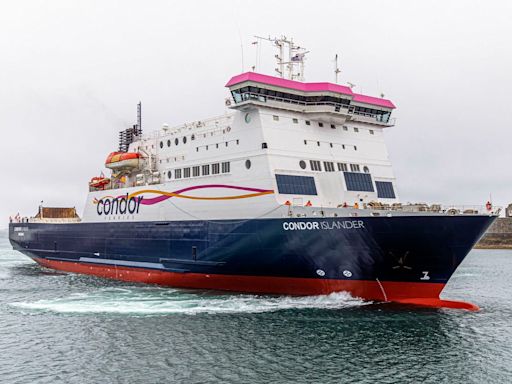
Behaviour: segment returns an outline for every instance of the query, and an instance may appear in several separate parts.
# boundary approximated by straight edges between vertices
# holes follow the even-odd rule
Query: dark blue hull
[[[187,273],[299,278],[411,282],[446,283],[457,267],[495,218],[486,216],[396,216],[387,217],[297,219],[263,219],[240,221],[135,222],[59,224],[35,223],[11,224],[9,236],[13,247],[32,258],[113,265]]]

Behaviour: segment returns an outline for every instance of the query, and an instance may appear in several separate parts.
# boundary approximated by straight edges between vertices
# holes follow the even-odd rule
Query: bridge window
[[[344,172],[344,176],[346,185],[348,191],[359,191],[374,192],[374,188],[370,174],[355,172]]]
[[[350,168],[351,172],[360,172],[360,166],[357,164],[350,164]]]
[[[318,125],[319,127],[323,127],[323,123],[321,122],[319,122]]]
[[[307,120],[306,119],[305,124],[309,126],[310,124],[311,126],[311,122]]]
[[[210,169],[209,165],[203,165],[202,168],[202,175],[205,176],[210,174],[209,169],[210,171]]]
[[[222,173],[229,173],[230,171],[230,162],[223,162],[222,165]]]
[[[219,163],[215,163],[213,164],[212,165],[212,174],[219,174],[220,172],[220,165]]]
[[[394,191],[393,185],[392,182],[388,182],[376,181],[377,195],[380,198],[389,198],[393,199],[396,197]]]
[[[200,167],[198,166],[194,166],[192,170],[194,178],[195,177],[200,176]]]
[[[276,180],[279,193],[283,194],[306,195],[317,195],[314,177],[309,176],[305,176],[285,175],[276,174]]]
[[[181,169],[176,169],[175,172],[175,179],[181,179]]]
[[[298,124],[298,119],[297,118],[293,118],[292,120],[294,124]]]
[[[279,121],[279,116],[275,115],[273,115],[273,120],[275,121]]]

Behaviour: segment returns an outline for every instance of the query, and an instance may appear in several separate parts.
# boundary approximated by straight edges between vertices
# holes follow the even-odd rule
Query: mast
[[[305,80],[304,72],[305,68],[305,55],[309,52],[304,48],[297,45],[293,42],[293,39],[289,39],[284,36],[277,38],[255,36],[258,40],[263,40],[271,42],[278,49],[278,53],[274,56],[277,62],[277,66],[275,70],[278,76],[284,79],[303,81]]]

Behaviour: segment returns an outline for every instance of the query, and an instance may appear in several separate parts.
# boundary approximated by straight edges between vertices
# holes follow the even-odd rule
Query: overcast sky
[[[306,70],[306,81],[333,81],[333,57],[337,52],[341,58],[341,83],[355,82],[357,92],[378,96],[382,92],[397,105],[397,125],[389,129],[386,137],[402,200],[483,205],[491,193],[495,203],[503,205],[512,202],[511,168],[512,164],[511,102],[512,82],[512,1],[263,1],[50,1],[3,0],[0,15],[0,120],[3,166],[0,193],[0,227],[4,227],[10,214],[34,215],[41,200],[50,206],[75,206],[81,211],[86,197],[88,180],[101,172],[106,155],[117,148],[117,133],[135,122],[136,103],[142,99],[145,131],[158,129],[162,123],[178,124],[224,113],[225,84],[230,77],[242,71],[242,44],[244,71],[255,64],[256,55],[251,43],[254,35],[289,35],[310,50]],[[262,51],[260,70],[272,75],[273,59]]]

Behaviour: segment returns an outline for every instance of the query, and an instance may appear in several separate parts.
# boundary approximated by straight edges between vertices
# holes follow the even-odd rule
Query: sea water
[[[473,250],[454,275],[443,294],[445,298],[464,300],[478,304],[482,309],[477,312],[443,309],[433,309],[366,302],[344,293],[310,297],[285,297],[231,294],[198,290],[180,290],[106,280],[94,277],[58,272],[43,268],[10,248],[5,231],[0,234],[0,383],[336,383],[512,383],[512,251]]]

